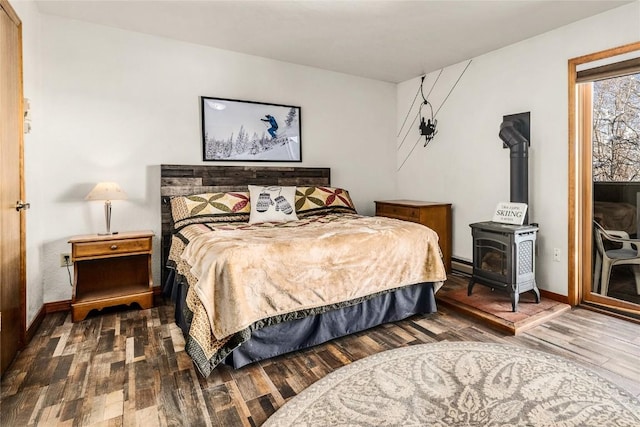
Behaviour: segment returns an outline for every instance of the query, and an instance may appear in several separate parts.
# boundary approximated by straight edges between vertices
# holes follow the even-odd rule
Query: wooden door
[[[23,114],[21,22],[7,0],[0,0],[0,355],[0,372],[3,374],[23,344],[25,335],[25,211],[16,209],[17,202],[23,199],[24,192],[23,177]]]

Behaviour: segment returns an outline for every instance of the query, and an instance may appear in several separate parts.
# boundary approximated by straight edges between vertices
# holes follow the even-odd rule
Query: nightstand
[[[443,259],[447,273],[451,273],[452,243],[452,227],[451,204],[447,203],[432,202],[409,200],[389,200],[387,201],[375,201],[376,207],[376,215],[404,220],[422,224],[432,229],[438,234],[440,247],[443,255]]]
[[[92,309],[102,310],[107,307],[137,303],[144,309],[151,308],[153,304],[153,285],[151,268],[152,242],[153,232],[149,231],[119,233],[111,235],[89,235],[72,237],[69,241],[72,246],[72,258],[74,269],[74,279],[71,308],[73,322],[82,321]]]

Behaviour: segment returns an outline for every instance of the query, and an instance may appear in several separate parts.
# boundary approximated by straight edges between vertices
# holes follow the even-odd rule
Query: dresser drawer
[[[131,253],[150,252],[152,247],[151,237],[128,239],[117,239],[105,241],[97,241],[77,243],[73,244],[73,253],[72,255],[74,259],[86,257],[107,257],[111,255],[116,255],[126,253]]]
[[[376,215],[390,217],[405,220],[416,222],[419,222],[420,213],[419,209],[412,207],[394,205],[384,204],[376,204]]]
[[[432,202],[415,200],[391,200],[389,201],[375,201],[376,207],[376,215],[398,219],[422,224],[430,228],[438,234],[440,247],[443,255],[446,271],[451,273],[452,243],[452,228],[451,203]]]

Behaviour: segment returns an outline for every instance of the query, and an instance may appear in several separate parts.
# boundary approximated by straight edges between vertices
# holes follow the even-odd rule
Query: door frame
[[[592,244],[593,222],[592,165],[592,143],[583,143],[580,137],[578,126],[578,88],[576,83],[578,66],[584,64],[640,50],[640,42],[636,42],[625,45],[570,59],[568,63],[568,119],[569,163],[568,244],[569,252],[568,263],[568,299],[570,304],[574,306],[584,302],[602,307],[613,308],[624,313],[637,314],[637,305],[592,293],[591,288],[593,279]]]

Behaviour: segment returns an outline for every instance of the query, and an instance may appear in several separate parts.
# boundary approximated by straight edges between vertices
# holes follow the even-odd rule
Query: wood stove
[[[510,294],[513,312],[516,312],[520,294],[529,291],[534,291],[536,303],[540,303],[540,294],[535,281],[535,244],[538,227],[534,225],[513,225],[494,222],[481,222],[471,224],[473,240],[473,273],[468,285],[468,295],[471,295],[475,282],[493,288],[508,290]]]
[[[473,240],[473,273],[468,285],[468,293],[470,297],[475,282],[494,288],[509,290],[512,304],[512,310],[516,312],[520,293],[534,291],[536,303],[540,303],[540,294],[535,281],[535,244],[538,228],[537,224],[528,225],[528,214],[518,223],[523,225],[505,224],[501,222],[480,222],[471,224]],[[530,143],[530,112],[504,116],[498,137],[503,141],[503,148],[508,148],[510,153],[510,198],[511,202],[528,204],[528,154]]]

